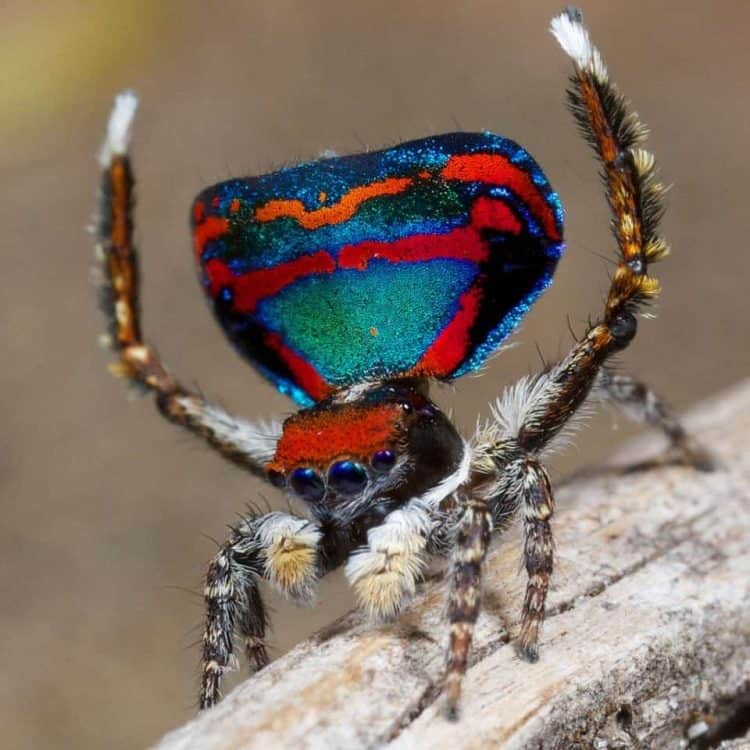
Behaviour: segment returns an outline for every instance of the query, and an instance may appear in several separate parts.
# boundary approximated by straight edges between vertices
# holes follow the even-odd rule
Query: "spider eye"
[[[371,464],[374,470],[379,473],[387,473],[394,466],[396,459],[395,454],[389,450],[380,450],[373,454],[371,458]]]
[[[325,487],[322,479],[312,468],[302,467],[294,470],[291,475],[290,483],[294,491],[304,500],[310,502],[314,502],[320,500],[325,493]]]
[[[366,486],[368,478],[365,469],[358,463],[346,460],[334,463],[330,468],[328,474],[328,481],[330,486],[337,491],[346,494],[354,494],[360,491]]]
[[[286,478],[283,473],[272,469],[268,471],[268,478],[270,483],[274,486],[278,488],[282,488],[286,486]]]

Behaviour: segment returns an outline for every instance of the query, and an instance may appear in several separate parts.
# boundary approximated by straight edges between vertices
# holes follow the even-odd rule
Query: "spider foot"
[[[527,643],[520,641],[517,645],[517,652],[519,657],[524,661],[531,664],[538,662],[539,658],[539,647],[537,642]]]
[[[268,665],[269,659],[265,642],[262,638],[254,636],[248,636],[245,640],[245,651],[251,674],[256,673]]]
[[[460,718],[460,705],[462,681],[462,676],[450,673],[445,677],[444,688],[444,694],[445,698],[443,712],[445,719],[451,722],[457,722]]]
[[[528,663],[536,663],[539,659],[539,635],[540,627],[543,621],[544,613],[543,609],[540,611],[525,611],[524,613],[520,635],[516,644],[516,650],[519,657],[524,661]],[[527,600],[533,597],[527,596]],[[529,587],[533,590],[533,585]]]
[[[680,440],[675,443],[674,448],[675,458],[677,462],[701,472],[711,472],[717,470],[719,466],[718,462],[709,450],[692,438],[686,435]]]

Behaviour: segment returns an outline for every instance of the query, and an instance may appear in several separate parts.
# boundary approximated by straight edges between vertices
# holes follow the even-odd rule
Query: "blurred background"
[[[599,309],[613,246],[594,164],[562,104],[569,64],[546,29],[561,1],[312,2],[287,0],[209,3],[193,1],[111,2],[5,0],[0,6],[0,210],[4,259],[0,322],[0,504],[0,723],[4,748],[141,748],[194,714],[202,603],[199,595],[205,563],[246,501],[276,495],[158,417],[149,398],[134,397],[105,371],[109,356],[96,345],[103,327],[88,278],[92,252],[87,230],[99,179],[95,158],[114,93],[131,86],[141,97],[134,142],[145,331],[177,375],[248,418],[288,413],[292,406],[234,355],[209,314],[195,277],[186,220],[192,197],[209,182],[266,171],[331,149],[343,154],[445,131],[492,129],[524,144],[543,167],[566,205],[568,249],[552,288],[529,315],[515,347],[493,360],[481,377],[469,377],[436,394],[467,432],[504,384],[540,366],[537,346],[551,359],[571,343],[566,318],[578,332]],[[628,369],[648,380],[680,410],[749,374],[746,238],[750,166],[747,32],[750,8],[746,2],[611,0],[585,4],[586,16],[611,71],[653,132],[650,142],[672,187],[664,230],[675,252],[656,272],[665,286],[658,319],[645,322],[624,359]],[[324,581],[318,608],[298,611],[273,596],[272,654],[277,655],[352,605],[340,575]],[[636,428],[608,414],[595,418],[567,455],[553,458],[556,477],[600,459]]]

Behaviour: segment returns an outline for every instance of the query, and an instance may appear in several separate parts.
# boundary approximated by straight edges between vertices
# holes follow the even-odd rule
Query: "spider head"
[[[309,503],[317,515],[330,515],[339,505],[356,506],[370,499],[388,505],[421,495],[456,471],[464,455],[464,444],[451,422],[427,396],[425,384],[419,380],[361,386],[343,391],[311,408],[303,410],[287,419],[273,459],[267,466],[270,481],[276,486],[288,488],[292,494]]]

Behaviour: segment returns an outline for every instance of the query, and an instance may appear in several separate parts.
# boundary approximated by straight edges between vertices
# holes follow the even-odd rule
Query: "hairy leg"
[[[641,147],[646,131],[609,79],[605,65],[577,11],[570,8],[552,20],[551,30],[575,65],[568,94],[570,107],[583,135],[594,150],[602,168],[606,194],[612,213],[612,227],[619,253],[619,262],[613,274],[602,314],[562,360],[539,375],[523,379],[502,394],[493,412],[493,421],[475,437],[471,487],[475,495],[491,503],[493,516],[502,520],[519,505],[523,507],[526,539],[524,553],[529,582],[526,592],[520,646],[525,658],[537,659],[539,626],[543,617],[553,551],[549,520],[553,507],[549,481],[537,458],[564,431],[591,393],[610,358],[626,349],[638,330],[636,316],[659,292],[659,283],[648,275],[648,265],[665,257],[669,248],[658,233],[663,189],[655,178],[654,157]],[[518,482],[517,462],[525,462],[523,481]],[[674,439],[682,440],[678,427],[668,425]],[[661,427],[668,426],[663,413]],[[449,701],[457,699],[449,692]]]
[[[403,607],[414,594],[417,583],[421,577],[428,559],[427,543],[428,537],[436,522],[435,512],[417,498],[403,507],[388,514],[380,525],[370,528],[367,534],[367,545],[353,552],[346,565],[346,575],[356,594],[361,607],[373,621],[391,621],[397,617]]]
[[[292,599],[302,602],[309,601],[314,595],[319,571],[318,554],[321,532],[312,522],[286,514],[275,512],[263,516],[245,518],[234,528],[231,536],[221,547],[209,565],[204,594],[207,612],[203,641],[202,671],[199,703],[201,710],[213,705],[220,699],[220,685],[223,674],[234,666],[234,633],[238,632],[245,640],[245,650],[252,670],[261,669],[268,661],[264,640],[267,620],[258,585],[259,578],[264,578]]]
[[[637,328],[636,314],[659,293],[659,282],[648,275],[648,266],[668,254],[668,247],[658,233],[659,221],[663,212],[662,199],[663,187],[656,181],[653,155],[641,148],[646,131],[609,79],[606,68],[577,11],[570,8],[552,20],[551,30],[575,65],[568,96],[570,108],[584,137],[594,150],[601,165],[607,197],[612,213],[612,226],[619,253],[619,262],[613,274],[601,318],[591,326],[565,357],[542,374],[522,380],[503,394],[496,407],[494,424],[478,438],[475,464],[478,474],[502,470],[506,442],[514,443],[514,451],[523,455],[539,455],[564,428],[589,396],[609,359],[623,351],[634,338]]]
[[[488,473],[487,480],[475,487],[475,494],[485,497],[493,519],[494,530],[505,530],[520,511],[522,515],[524,538],[523,560],[528,579],[523,605],[521,630],[518,643],[519,655],[527,661],[534,662],[538,660],[538,643],[539,631],[544,620],[546,599],[554,560],[554,544],[550,521],[554,512],[554,500],[549,477],[543,465],[535,456],[522,454],[518,449],[517,441],[512,437],[496,441],[493,458],[502,469],[496,473]]]
[[[630,417],[636,421],[648,424],[662,431],[683,462],[700,470],[709,471],[714,468],[714,463],[709,453],[696,442],[687,432],[676,416],[659,396],[645,384],[626,374],[613,373],[604,367],[599,373],[594,385],[594,395],[603,401],[611,403]]]
[[[522,509],[525,541],[524,546],[524,562],[528,578],[523,606],[521,631],[519,639],[519,654],[527,661],[534,662],[538,660],[538,640],[540,628],[544,620],[546,600],[550,579],[553,569],[553,559],[554,545],[550,522],[554,508],[553,497],[549,478],[543,466],[535,458],[529,458],[524,461],[521,469],[522,477],[521,505]]]
[[[481,569],[486,553],[492,529],[492,516],[487,502],[477,498],[466,499],[456,530],[450,578],[451,586],[448,607],[448,615],[451,625],[445,681],[446,711],[448,718],[457,719],[463,677],[467,669],[468,656],[473,638],[474,628],[481,606]]]
[[[105,141],[100,153],[102,176],[100,208],[94,227],[97,259],[101,264],[100,303],[108,321],[107,343],[118,355],[119,361],[110,367],[112,372],[154,393],[159,410],[167,419],[201,436],[225,457],[264,478],[264,465],[272,458],[282,425],[276,423],[255,425],[234,417],[184,387],[169,373],[155,349],[142,341],[139,303],[138,257],[133,240],[133,225],[134,183],[129,155],[129,142],[137,101],[133,93],[124,93],[117,97],[109,122]]]

